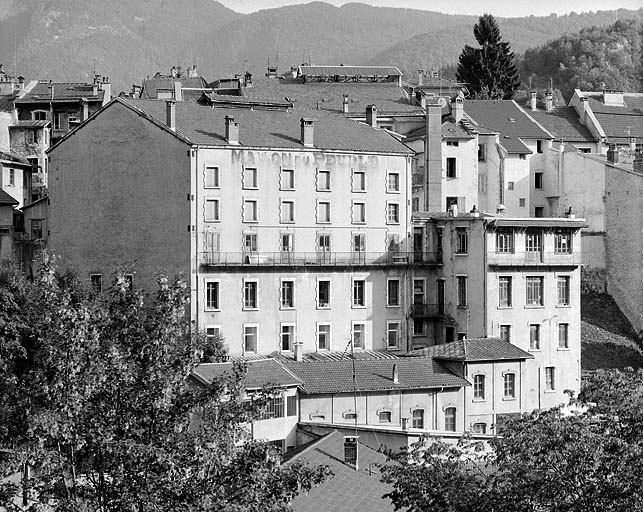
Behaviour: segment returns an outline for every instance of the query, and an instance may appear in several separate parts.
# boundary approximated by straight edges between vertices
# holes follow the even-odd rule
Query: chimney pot
[[[302,362],[303,360],[303,343],[297,342],[295,342],[293,346],[293,356],[295,361],[298,362]]]
[[[553,107],[553,96],[552,92],[547,92],[545,96],[545,108],[547,112],[548,112],[552,111]]]
[[[357,471],[359,470],[358,459],[358,441],[359,437],[355,436],[344,436],[344,462],[348,465],[352,467]]]
[[[399,370],[397,364],[394,364],[393,366],[392,375],[392,379],[394,384],[399,384]]]
[[[418,86],[422,86],[423,84],[423,79],[424,71],[420,69],[419,71],[418,69]]]
[[[301,117],[300,121],[301,131],[301,138],[300,142],[306,147],[310,147],[314,146],[314,120]]]
[[[239,124],[232,115],[225,115],[225,137],[228,143],[232,145],[239,145]]]
[[[531,93],[530,104],[532,112],[537,110],[537,93],[534,91],[532,91]]]
[[[458,95],[455,99],[455,101],[453,107],[454,110],[453,115],[454,118],[456,123],[458,123],[462,120],[463,116],[463,112],[464,108],[463,103],[463,99],[461,95]]]
[[[166,100],[166,124],[172,131],[176,131],[176,123],[175,125],[176,117],[176,102],[173,100]]]
[[[175,80],[173,85],[174,89],[174,97],[175,101],[180,102],[178,101],[183,101],[182,94],[182,85],[180,81],[176,80]]]
[[[372,127],[376,128],[377,126],[377,109],[376,105],[367,105],[366,110],[366,123]]]

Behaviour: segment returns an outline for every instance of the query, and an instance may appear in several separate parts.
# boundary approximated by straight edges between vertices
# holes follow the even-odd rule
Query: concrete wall
[[[181,272],[188,274],[190,258],[190,208],[186,198],[190,191],[190,159],[186,152],[189,147],[172,135],[142,118],[119,103],[114,103],[87,125],[50,152],[50,248],[59,255],[63,266],[74,268],[83,276],[101,272],[105,286],[109,283],[111,270],[126,262],[135,262],[134,288],[156,289],[154,274],[161,269],[172,275]]]
[[[0,164],[0,187],[15,199],[19,203],[16,207],[20,208],[30,201],[31,179],[31,173],[25,169],[26,165],[22,164],[17,164],[8,163],[4,164]],[[11,184],[11,174],[13,174],[13,184]]]
[[[9,151],[10,149],[9,127],[13,122],[13,116],[11,112],[0,111],[0,151]]]
[[[287,416],[287,397],[297,395],[297,388],[286,388],[283,393],[284,405],[284,417],[252,421],[252,436],[254,440],[264,440],[268,441],[281,440],[285,440],[285,448],[296,446],[296,430],[299,417],[298,412],[293,416]]]

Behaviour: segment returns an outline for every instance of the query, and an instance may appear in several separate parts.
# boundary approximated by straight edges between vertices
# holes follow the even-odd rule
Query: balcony
[[[580,253],[564,253],[542,252],[501,253],[489,252],[487,255],[488,264],[492,266],[578,266],[582,264],[582,257]]]
[[[420,304],[412,304],[410,313],[413,318],[437,318],[445,316],[445,308],[444,304],[418,303]]]
[[[282,252],[204,252],[199,254],[199,262],[202,267],[239,266],[386,266],[428,264],[439,264],[442,256],[437,252],[320,252],[302,252],[284,251]]]

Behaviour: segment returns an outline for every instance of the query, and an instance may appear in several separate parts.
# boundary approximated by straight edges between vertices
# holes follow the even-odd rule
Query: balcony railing
[[[445,308],[444,304],[439,304],[421,303],[419,304],[413,304],[411,307],[411,316],[417,318],[424,318],[441,317],[445,315]]]
[[[279,266],[283,265],[326,266],[394,265],[419,264],[433,264],[440,263],[440,253],[436,252],[320,252],[303,252],[284,251],[280,252],[206,252],[200,253],[200,264],[204,266]]]
[[[489,265],[506,266],[526,266],[531,265],[554,266],[577,266],[582,264],[582,256],[578,253],[533,252],[511,253],[498,253],[492,252],[487,254],[487,260]]]

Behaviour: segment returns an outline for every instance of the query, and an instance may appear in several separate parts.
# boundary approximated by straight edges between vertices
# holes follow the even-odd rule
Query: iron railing
[[[445,308],[444,304],[426,303],[420,303],[418,304],[412,304],[410,313],[412,317],[419,318],[423,318],[440,317],[445,316]]]
[[[508,266],[523,266],[532,265],[555,266],[577,266],[582,264],[582,259],[581,254],[577,253],[530,252],[514,253],[498,253],[492,252],[487,254],[487,261],[489,265]]]

